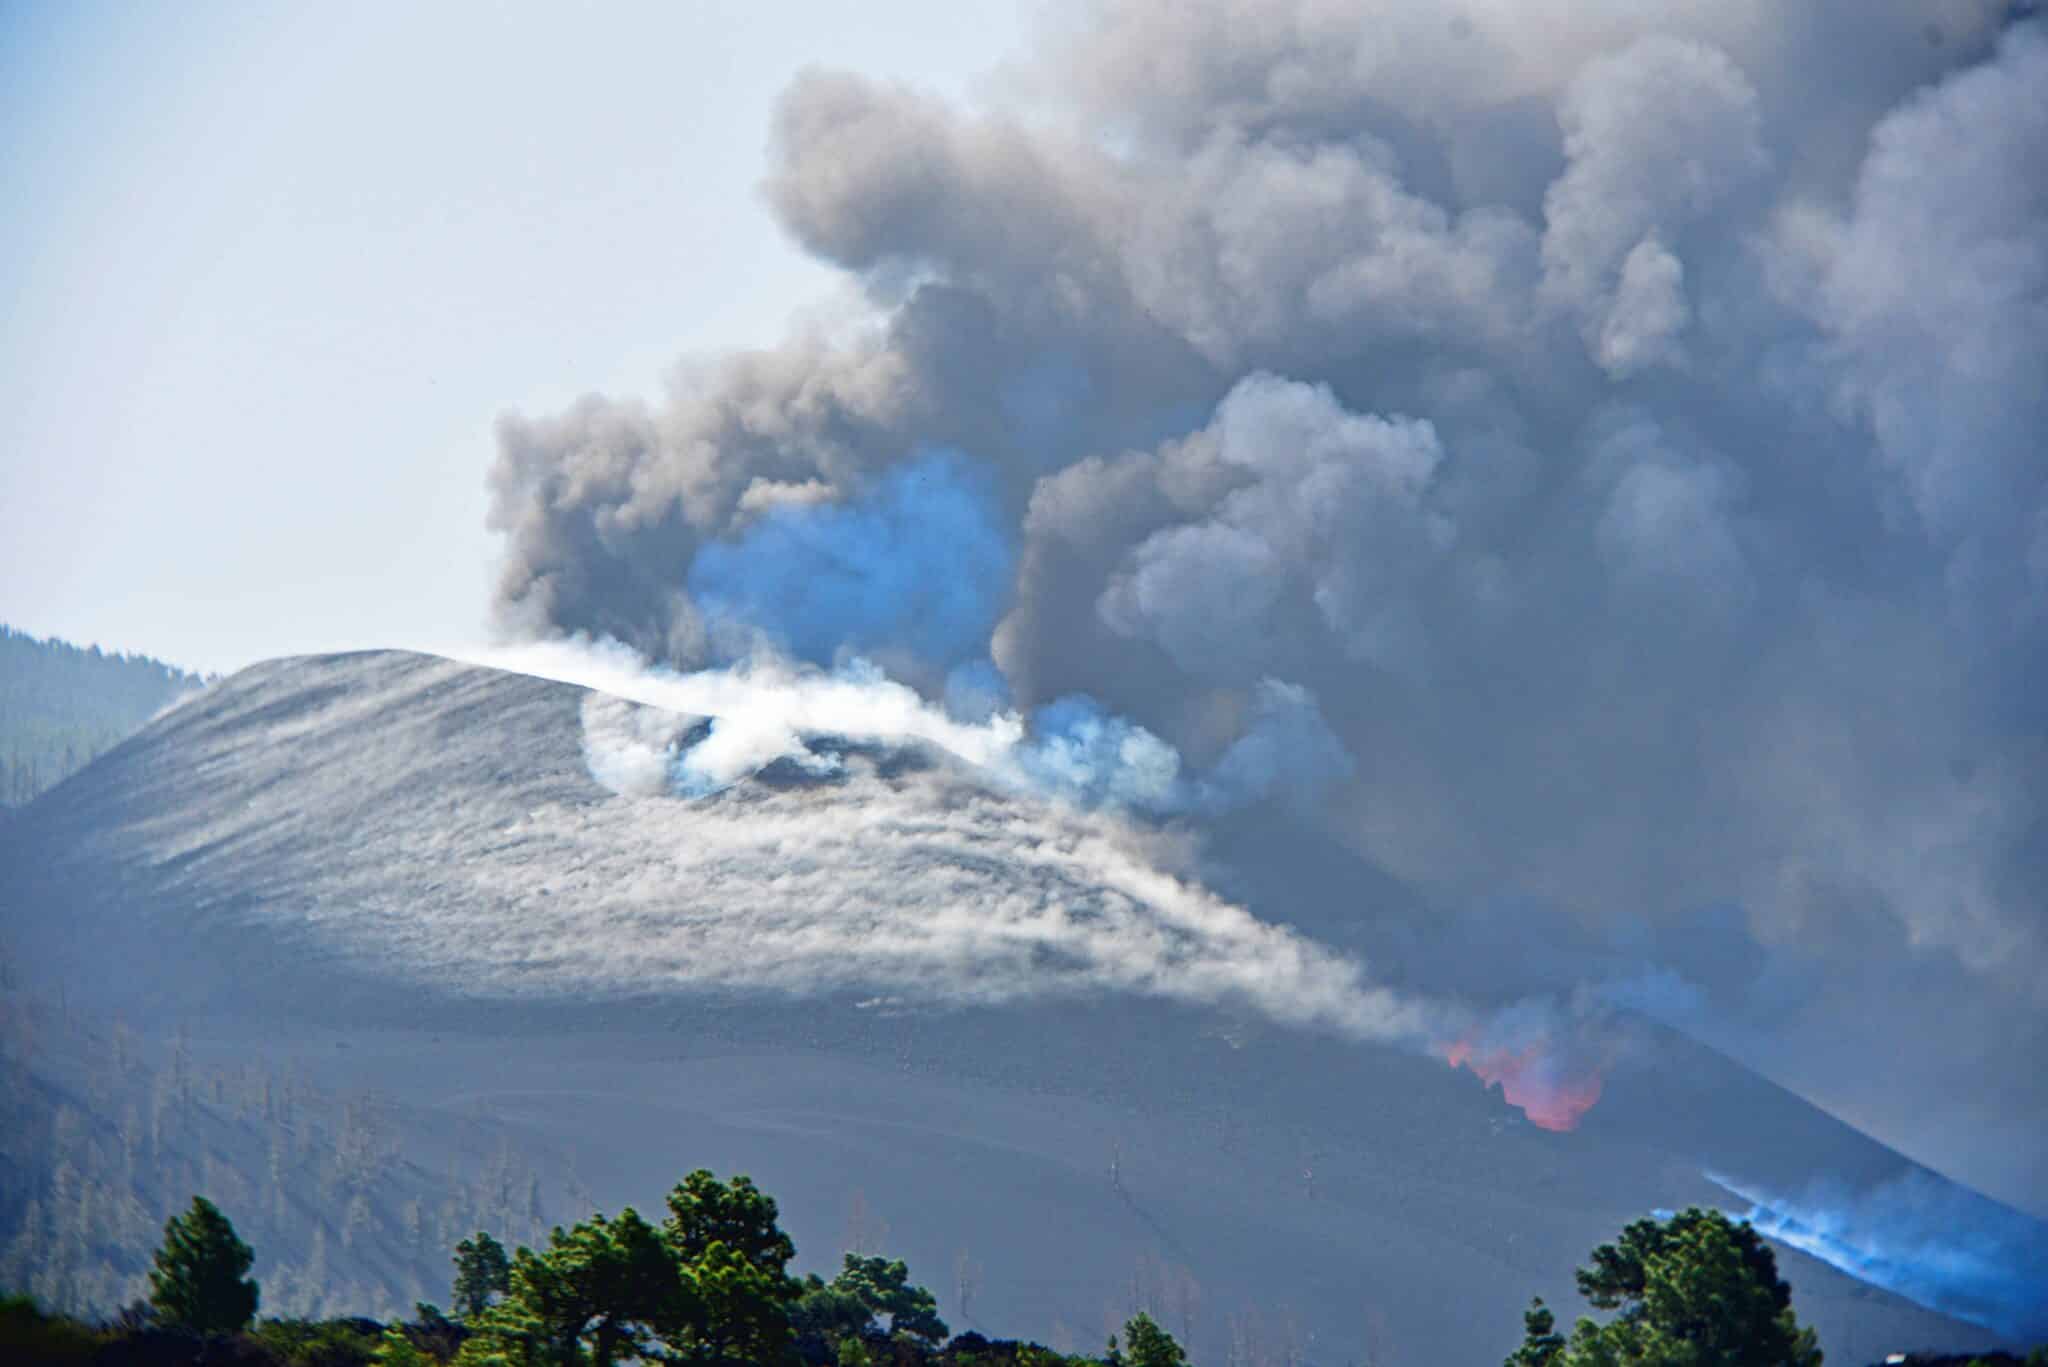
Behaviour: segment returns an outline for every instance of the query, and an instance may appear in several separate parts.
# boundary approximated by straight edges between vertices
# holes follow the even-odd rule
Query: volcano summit
[[[912,1266],[986,1268],[975,1316],[1094,1337],[1100,1288],[1129,1281],[1156,1305],[1178,1304],[1200,1349],[1221,1358],[1233,1332],[1296,1337],[1322,1359],[1440,1360],[1497,1353],[1528,1293],[1562,1294],[1561,1272],[1623,1220],[1653,1208],[1832,1189],[1838,1210],[1906,1182],[2023,1230],[2030,1222],[1942,1181],[1719,1056],[1622,1012],[1603,1021],[1605,1092],[1568,1133],[1432,1055],[1458,1029],[1506,1030],[1514,1008],[1374,982],[1360,956],[1207,890],[1198,842],[1035,793],[932,742],[803,733],[800,762],[767,753],[754,771],[702,796],[676,788],[681,757],[716,734],[718,723],[557,682],[412,654],[376,653],[280,661],[248,669],[183,705],[0,827],[6,922],[21,963],[70,1002],[159,1031],[181,1021],[205,1057],[293,1057],[326,1086],[377,1086],[422,1128],[443,1111],[487,1115],[537,1150],[570,1152],[602,1202],[632,1201],[700,1162],[746,1168],[782,1196],[800,1246],[832,1248],[849,1205],[887,1220]],[[1992,1336],[1786,1252],[1803,1314],[1850,1356],[1902,1341],[1989,1342]],[[1921,1300],[1984,1319],[2016,1314],[2011,1297],[1915,1282]],[[1322,914],[1368,942],[1374,918],[1363,908]]]

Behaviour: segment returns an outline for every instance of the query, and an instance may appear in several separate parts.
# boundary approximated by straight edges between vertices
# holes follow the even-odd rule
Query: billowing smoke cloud
[[[1914,1172],[1864,1191],[1820,1184],[1798,1193],[1774,1193],[1738,1178],[1709,1173],[1708,1178],[1750,1207],[1739,1215],[1768,1236],[1924,1306],[1997,1330],[2022,1343],[2048,1336],[2048,1226],[1951,1184]]]
[[[1012,105],[977,114],[848,73],[807,73],[782,99],[766,195],[792,237],[865,287],[870,325],[738,356],[686,377],[662,407],[591,397],[561,416],[503,420],[492,522],[506,536],[501,615],[535,634],[612,638],[685,671],[727,661],[736,629],[818,664],[863,655],[965,719],[1015,714],[1034,782],[1128,809],[1195,813],[1326,784],[1305,817],[1435,901],[1446,941],[1490,953],[1466,908],[1516,906],[1527,942],[1641,941],[1639,962],[1674,964],[1698,987],[1694,1025],[1857,1121],[2024,1201],[2048,1203],[2033,1150],[1971,1135],[2037,1136],[2048,1123],[2048,930],[2039,893],[2048,873],[2048,227],[2048,35],[2041,20],[1998,0],[1820,0],[1816,3],[1294,0],[1257,10],[1210,0],[1088,7],[1051,35]],[[1961,1106],[1990,1116],[1966,1135],[1931,1118]]]

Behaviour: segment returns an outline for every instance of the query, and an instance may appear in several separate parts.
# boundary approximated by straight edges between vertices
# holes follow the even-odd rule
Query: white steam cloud
[[[992,785],[1080,806],[1164,814],[1226,810],[1285,788],[1303,795],[1349,774],[1350,764],[1305,690],[1269,679],[1258,684],[1248,728],[1204,775],[1186,775],[1179,752],[1156,736],[1083,700],[1041,710],[1036,731],[1014,711],[995,710],[979,721],[962,721],[862,660],[828,671],[791,662],[764,650],[729,668],[683,673],[648,663],[620,643],[558,640],[501,648],[482,657],[495,666],[597,689],[584,710],[584,750],[592,776],[618,794],[707,796],[782,762],[817,777],[840,772],[842,759],[818,742],[895,745],[928,744],[974,767]],[[624,706],[625,699],[657,712]]]

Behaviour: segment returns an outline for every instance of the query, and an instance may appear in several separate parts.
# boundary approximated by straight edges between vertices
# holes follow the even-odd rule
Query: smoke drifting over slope
[[[1216,896],[1188,874],[1184,841],[1147,832],[1128,813],[1216,812],[1266,795],[1283,774],[1296,794],[1315,790],[1283,757],[1290,751],[1320,756],[1331,743],[1284,685],[1263,685],[1260,718],[1207,775],[1182,776],[1179,754],[1156,737],[1076,703],[1039,709],[1030,731],[1010,712],[972,723],[956,720],[861,662],[831,675],[772,659],[685,675],[648,666],[624,648],[556,642],[499,652],[496,662],[522,673],[594,685],[581,706],[582,756],[591,775],[621,797],[702,799],[679,849],[671,814],[643,813],[663,833],[625,880],[651,901],[632,938],[648,980],[807,994],[855,988],[905,1001],[994,1002],[1108,991],[1228,1008],[1273,1023],[1440,1054],[1471,1069],[1542,1129],[1570,1131],[1599,1098],[1603,1075],[1631,1038],[1607,997],[1527,997],[1502,1010],[1377,983],[1358,959]],[[651,935],[656,901],[686,887],[698,908],[663,935]],[[556,952],[541,957],[556,984],[597,981]],[[902,775],[928,766],[920,751],[967,762],[922,781]],[[792,783],[830,793],[830,802],[776,801]],[[588,945],[604,938],[594,922],[574,938]]]
[[[1690,1024],[1889,1137],[2042,1208],[2048,863],[2048,275],[2048,35],[2041,20],[1992,0],[1765,3],[1217,3],[1089,8],[1048,39],[1010,107],[974,114],[848,73],[809,72],[782,99],[766,193],[787,231],[865,286],[871,320],[681,376],[662,406],[592,397],[557,417],[503,419],[492,524],[506,535],[501,614],[529,632],[613,638],[686,671],[749,658],[761,643],[825,666],[863,655],[922,693],[1037,719],[1040,749],[1185,757],[1154,810],[1191,811],[1186,772],[1245,797],[1325,784],[1317,818],[1354,849],[1437,898],[1456,943],[1467,907],[1514,899],[1529,939],[1635,945],[1688,975]]]
[[[2038,1295],[2048,1276],[2048,1229],[1965,1190],[1912,1173],[1865,1191],[1824,1187],[1793,1195],[1774,1193],[1735,1179],[1708,1173],[1708,1178],[1750,1206],[1742,1214],[1764,1234],[1830,1263],[1862,1280],[1901,1293],[1917,1303],[1993,1328],[2026,1343],[2048,1334],[2048,1307]]]

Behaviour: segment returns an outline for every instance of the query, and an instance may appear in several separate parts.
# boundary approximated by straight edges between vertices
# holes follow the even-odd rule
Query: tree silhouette
[[[1691,1208],[1665,1221],[1639,1220],[1626,1227],[1617,1243],[1600,1245],[1576,1277],[1581,1292],[1594,1307],[1619,1311],[1607,1324],[1582,1317],[1568,1341],[1559,1341],[1550,1312],[1538,1300],[1525,1316],[1525,1338],[1521,1349],[1507,1360],[1509,1367],[1606,1367],[1610,1364],[1716,1364],[1722,1367],[1818,1367],[1822,1359],[1812,1330],[1798,1325],[1788,1284],[1778,1277],[1774,1254],[1748,1223],[1735,1224],[1719,1212]]]
[[[720,1183],[710,1171],[698,1168],[672,1189],[666,1201],[670,1215],[663,1225],[663,1236],[684,1264],[699,1262],[714,1243],[721,1244],[779,1282],[787,1282],[783,1298],[792,1299],[802,1290],[786,1273],[787,1264],[794,1256],[794,1244],[778,1224],[778,1205],[745,1175],[737,1175],[728,1183]]]
[[[615,1219],[598,1214],[566,1231],[556,1228],[544,1253],[520,1248],[514,1268],[508,1307],[537,1323],[543,1343],[566,1361],[589,1361],[596,1367],[606,1367],[622,1358],[639,1358],[655,1336],[682,1339],[700,1318],[694,1293],[657,1231],[628,1206]]]
[[[831,1289],[855,1298],[872,1314],[889,1314],[891,1332],[905,1333],[934,1343],[946,1337],[947,1327],[937,1315],[935,1297],[927,1288],[909,1283],[906,1262],[848,1252],[844,1255],[844,1268],[831,1284]]]
[[[1566,1339],[1555,1331],[1555,1317],[1541,1298],[1533,1298],[1529,1310],[1524,1313],[1525,1337],[1522,1345],[1504,1361],[1504,1367],[1551,1367],[1562,1354],[1566,1345]]]
[[[157,1252],[150,1274],[152,1304],[165,1322],[205,1333],[239,1331],[253,1320],[259,1301],[259,1286],[246,1276],[253,1262],[253,1250],[238,1238],[229,1220],[209,1201],[196,1195],[189,1211],[166,1222],[163,1244]]]
[[[456,1270],[451,1299],[458,1318],[467,1319],[480,1315],[489,1305],[492,1293],[504,1294],[509,1290],[510,1261],[502,1245],[490,1233],[479,1231],[476,1235],[457,1243],[453,1260]]]
[[[1184,1351],[1173,1337],[1146,1313],[1141,1311],[1125,1324],[1123,1333],[1124,1349],[1121,1356],[1127,1367],[1186,1367],[1187,1359]]]

